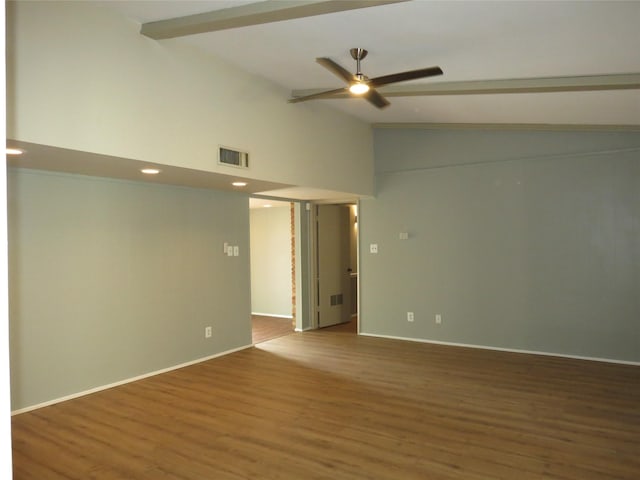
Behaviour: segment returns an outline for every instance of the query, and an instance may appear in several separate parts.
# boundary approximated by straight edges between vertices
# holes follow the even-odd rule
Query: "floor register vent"
[[[218,163],[224,165],[232,166],[241,168],[245,168],[245,169],[249,167],[249,153],[241,151],[226,147],[220,146],[218,154]]]

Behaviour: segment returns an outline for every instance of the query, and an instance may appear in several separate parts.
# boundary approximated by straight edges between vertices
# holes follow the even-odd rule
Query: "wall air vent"
[[[331,295],[330,298],[330,305],[333,306],[342,305],[343,303],[343,294],[338,294],[334,295]]]
[[[245,169],[249,167],[249,153],[226,147],[220,146],[218,154],[218,163],[224,165],[237,167]]]

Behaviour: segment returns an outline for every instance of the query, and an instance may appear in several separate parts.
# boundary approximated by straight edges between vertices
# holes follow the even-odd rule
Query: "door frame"
[[[361,228],[360,201],[328,202],[316,202],[296,199],[282,198],[251,194],[252,197],[269,199],[290,202],[294,204],[294,216],[295,244],[294,249],[296,302],[295,331],[300,332],[319,328],[317,310],[318,293],[317,286],[317,230],[316,205],[324,204],[347,205],[357,205],[356,256],[355,262],[358,273],[358,279],[356,288],[357,302],[357,333],[360,333],[361,318],[360,309],[360,232]]]

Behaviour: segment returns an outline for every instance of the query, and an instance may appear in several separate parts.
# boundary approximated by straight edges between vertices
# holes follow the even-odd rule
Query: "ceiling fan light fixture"
[[[357,82],[350,85],[349,90],[352,94],[361,95],[368,92],[370,88],[368,84],[363,82]]]
[[[297,95],[295,91],[290,103],[295,103],[314,99],[329,98],[340,98],[337,96],[347,93],[364,99],[379,109],[385,108],[391,104],[377,89],[390,84],[434,76],[444,74],[439,67],[431,67],[380,76],[371,79],[363,74],[361,70],[361,62],[367,55],[367,50],[360,48],[352,48],[349,53],[356,62],[356,73],[353,74],[339,64],[327,57],[316,58],[316,62],[320,64],[345,82],[349,86],[332,90],[327,90],[305,95]]]

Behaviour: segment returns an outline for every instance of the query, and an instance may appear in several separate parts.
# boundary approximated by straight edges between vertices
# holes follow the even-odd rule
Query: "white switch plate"
[[[205,326],[205,338],[211,338],[212,336],[212,328],[211,326],[207,326],[206,328]]]
[[[378,252],[378,245],[376,244],[370,244],[370,253],[375,254],[379,253]]]
[[[233,250],[232,246],[228,246],[227,249],[226,253],[229,257],[233,256]]]
[[[239,246],[233,246],[233,256],[239,256]]]
[[[441,324],[442,322],[442,316],[440,314],[436,314],[435,317],[435,323],[437,324]]]
[[[409,233],[407,232],[400,232],[399,235],[399,239],[402,240],[408,240],[409,236]]]
[[[223,252],[226,254],[228,254],[228,250],[229,246],[228,242],[224,242],[223,247]]]
[[[407,321],[410,322],[414,322],[414,312],[407,312]]]

